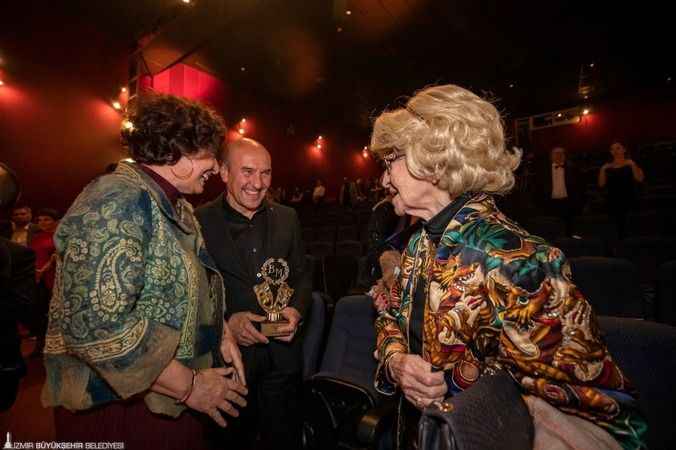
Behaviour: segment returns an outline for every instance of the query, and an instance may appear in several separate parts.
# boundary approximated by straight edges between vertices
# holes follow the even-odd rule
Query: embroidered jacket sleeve
[[[149,254],[147,244],[153,235],[150,199],[146,192],[132,189],[120,189],[96,196],[75,206],[58,230],[57,241],[61,255],[61,296],[62,305],[53,305],[51,321],[59,324],[66,352],[79,358],[92,368],[119,397],[126,398],[148,389],[153,382],[174,356],[179,342],[180,324],[162,320],[163,298],[153,298],[152,287],[158,283],[171,283],[172,274],[156,255]]]
[[[407,338],[404,333],[408,322],[407,310],[410,306],[409,302],[403,303],[402,287],[411,276],[412,264],[406,264],[407,261],[412,262],[412,258],[408,250],[402,255],[402,272],[398,278],[393,284],[390,294],[389,308],[379,315],[375,322],[375,327],[377,340],[376,347],[379,360],[375,377],[375,389],[385,395],[393,395],[396,391],[396,383],[390,377],[388,367],[389,360],[395,353],[408,353],[408,347]]]
[[[502,331],[499,338],[499,360],[502,366],[508,369],[524,390],[545,400],[562,411],[582,417],[606,429],[626,448],[641,448],[646,425],[637,409],[636,392],[612,358],[601,338],[598,323],[590,304],[572,282],[570,268],[562,252],[535,239],[523,238],[515,250],[488,250],[487,266],[495,268],[488,271],[486,284],[490,301],[496,308],[498,322],[502,322]]]

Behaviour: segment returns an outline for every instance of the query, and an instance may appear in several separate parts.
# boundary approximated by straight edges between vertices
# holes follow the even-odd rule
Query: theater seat
[[[393,416],[394,404],[391,398],[383,399],[373,388],[374,375],[377,363],[373,356],[375,348],[375,331],[373,325],[375,314],[370,297],[361,295],[344,297],[337,302],[326,349],[319,372],[306,384],[304,430],[306,448],[319,449],[342,449],[375,448],[383,437]]]
[[[676,239],[650,236],[642,236],[629,238],[619,242],[616,249],[616,256],[630,260],[638,266],[642,284],[651,285],[656,281],[659,266],[673,258],[676,253]]]
[[[611,355],[620,367],[639,390],[639,408],[643,411],[648,423],[647,445],[651,449],[673,449],[676,438],[676,386],[672,380],[676,371],[676,332],[676,327],[635,319],[601,316],[598,321]]]
[[[309,378],[316,373],[322,348],[324,333],[326,322],[326,307],[329,302],[325,301],[326,294],[319,292],[312,292],[312,304],[303,329],[303,352],[304,358],[303,375],[304,379]]]
[[[318,257],[323,257],[328,256],[333,254],[334,250],[333,243],[326,241],[318,241],[312,242],[306,245],[307,252],[313,256]]]
[[[336,243],[336,250],[335,254],[338,256],[351,256],[355,258],[359,258],[362,253],[362,247],[360,241],[345,239],[347,240],[341,240]]]
[[[554,246],[562,250],[567,258],[590,256],[605,256],[606,254],[604,242],[601,239],[592,237],[581,239],[562,237],[563,238],[558,238],[553,241]]]
[[[658,271],[658,279],[656,293],[656,319],[660,322],[672,325],[676,325],[676,274],[676,261],[670,261],[661,265]]]
[[[578,287],[594,308],[598,314],[626,317],[645,318],[645,309],[638,271],[635,265],[625,259],[598,257],[581,257],[568,259],[571,266],[573,283]]]

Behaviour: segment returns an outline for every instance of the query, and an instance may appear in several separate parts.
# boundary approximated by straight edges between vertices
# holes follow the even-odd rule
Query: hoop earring
[[[189,160],[191,165],[189,173],[186,175],[179,176],[174,170],[173,167],[170,169],[171,172],[177,179],[182,180],[186,180],[190,178],[193,173],[194,169],[194,167],[192,159],[187,159]]]

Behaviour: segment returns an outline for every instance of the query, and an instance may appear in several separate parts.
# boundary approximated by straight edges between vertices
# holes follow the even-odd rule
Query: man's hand
[[[269,340],[255,328],[252,322],[262,322],[266,320],[266,317],[249,312],[240,312],[232,314],[228,322],[230,330],[239,345],[248,346],[259,343],[268,344]]]
[[[223,334],[220,348],[221,354],[225,362],[231,364],[235,369],[238,380],[242,385],[246,386],[245,372],[240,352],[237,341],[230,329],[227,321],[224,320],[223,327]]]
[[[287,335],[281,336],[276,337],[277,340],[285,342],[291,342],[294,337],[297,330],[298,325],[301,320],[301,314],[293,307],[286,307],[281,311],[281,315],[288,321],[288,324],[284,326],[279,329],[280,332],[288,333]]]

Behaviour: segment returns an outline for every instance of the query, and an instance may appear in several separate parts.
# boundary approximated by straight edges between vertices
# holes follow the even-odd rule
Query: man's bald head
[[[256,140],[248,138],[241,138],[230,142],[226,145],[225,154],[223,160],[224,164],[230,164],[232,161],[240,159],[243,154],[250,153],[258,153],[267,155],[268,160],[272,161],[270,154],[264,146]]]
[[[271,156],[262,144],[252,139],[244,138],[228,143],[224,163],[221,167],[221,178],[227,184],[226,198],[230,206],[243,215],[251,219],[260,206],[265,197],[271,182]]]

